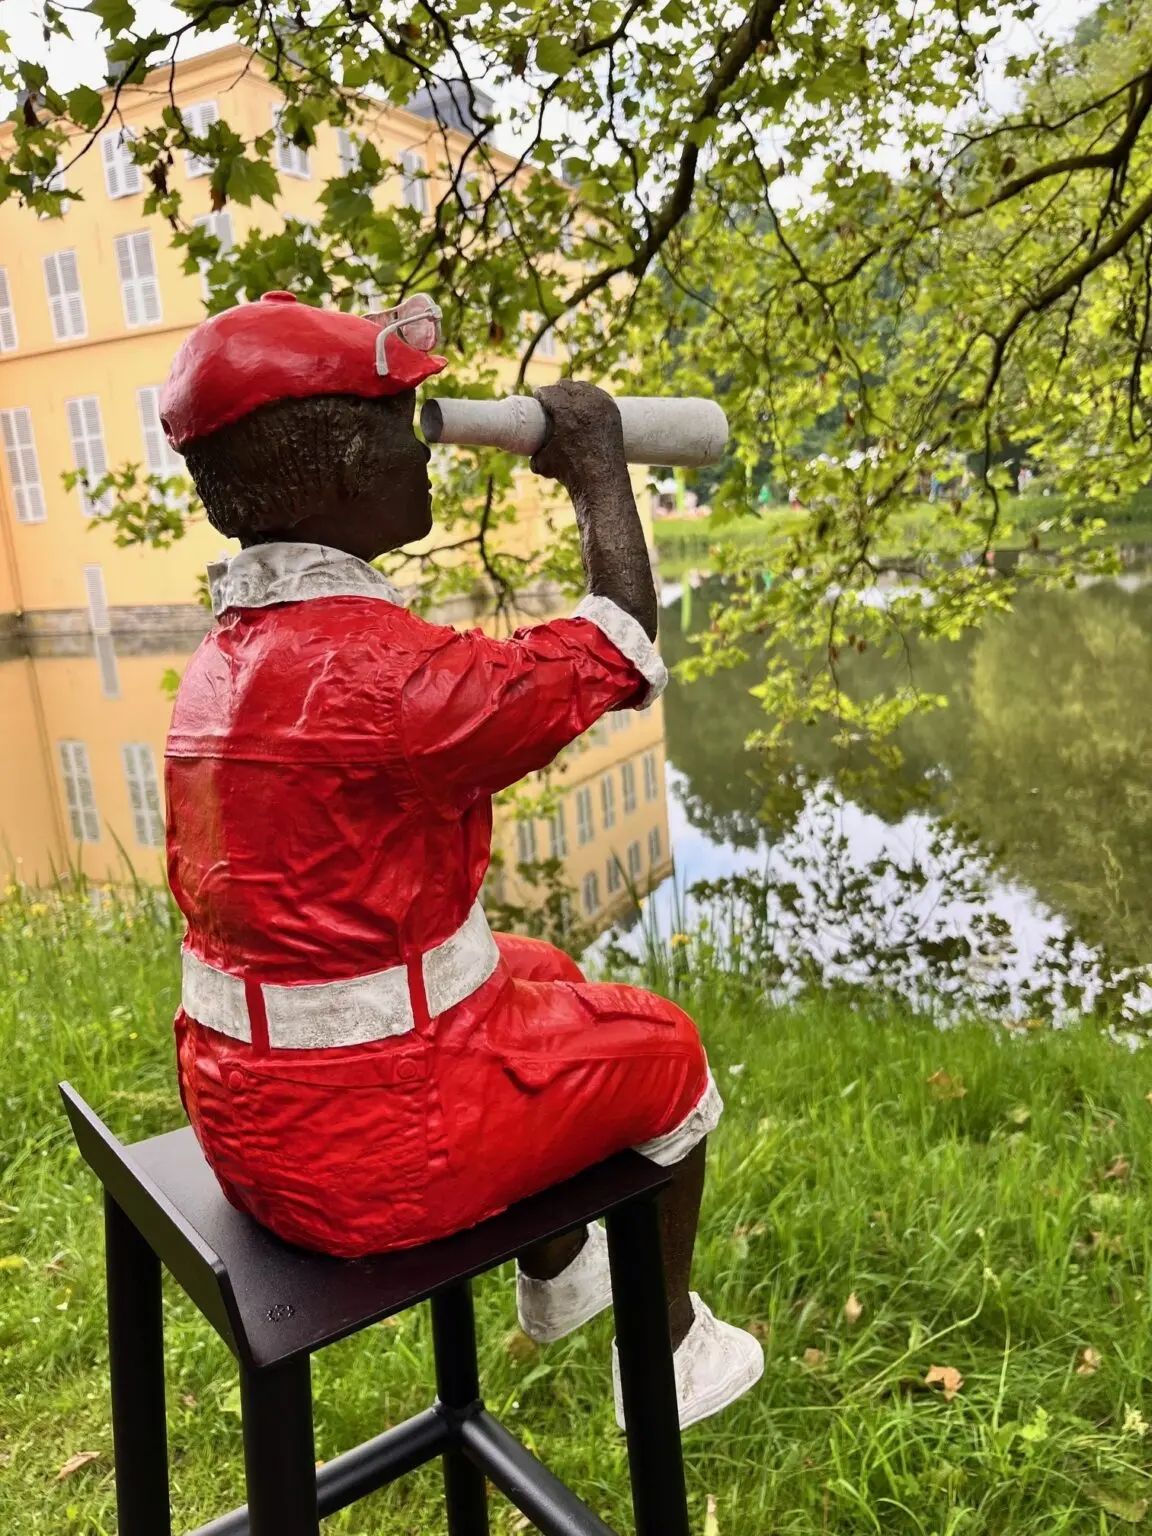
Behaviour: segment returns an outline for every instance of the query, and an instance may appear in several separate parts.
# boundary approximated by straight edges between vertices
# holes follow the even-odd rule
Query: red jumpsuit
[[[589,985],[569,957],[539,941],[491,936],[477,899],[490,856],[492,794],[544,765],[609,709],[640,703],[664,670],[638,624],[607,599],[587,599],[575,617],[538,625],[503,641],[430,624],[407,611],[387,581],[360,560],[320,546],[284,543],[255,547],[209,571],[218,622],[194,656],[178,692],[167,750],[169,877],[188,926],[176,1033],[183,1100],[204,1152],[228,1197],[287,1241],[350,1257],[423,1242],[468,1226],[630,1144],[667,1163],[678,1160],[715,1125],[721,1107],[694,1024],[671,1002],[622,985]]]

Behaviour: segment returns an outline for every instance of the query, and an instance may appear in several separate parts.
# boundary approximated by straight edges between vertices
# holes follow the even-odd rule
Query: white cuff
[[[582,599],[571,616],[583,619],[595,625],[636,668],[650,685],[646,694],[633,705],[637,709],[645,708],[664,691],[669,679],[665,665],[639,622],[611,599],[603,596],[589,595]]]
[[[665,1134],[635,1147],[637,1152],[661,1166],[668,1167],[679,1162],[716,1128],[723,1111],[723,1102],[709,1068],[706,1087],[696,1106],[681,1123]]]

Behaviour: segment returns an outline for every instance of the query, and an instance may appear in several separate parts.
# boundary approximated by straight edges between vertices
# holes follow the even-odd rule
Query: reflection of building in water
[[[548,777],[552,790],[559,793],[553,816],[521,820],[511,810],[497,811],[493,842],[493,855],[500,854],[488,888],[501,905],[532,907],[539,890],[517,870],[555,857],[562,861],[562,881],[572,892],[580,922],[597,930],[628,912],[635,892],[643,894],[672,872],[665,790],[665,755],[663,703],[660,699],[644,712],[624,710],[607,715],[561,758]],[[546,776],[539,775],[539,784],[525,787],[543,789]]]

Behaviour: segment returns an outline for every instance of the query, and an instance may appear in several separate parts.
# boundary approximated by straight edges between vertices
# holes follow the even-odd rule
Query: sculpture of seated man
[[[208,570],[215,624],[186,669],[175,704],[166,762],[170,886],[188,923],[176,1033],[182,1098],[204,1153],[229,1200],[289,1242],[349,1258],[426,1242],[472,1225],[624,1148],[633,1146],[673,1171],[661,1215],[682,1424],[713,1414],[753,1385],[764,1365],[756,1338],[716,1319],[688,1286],[704,1173],[705,1140],[722,1109],[695,1026],[672,1002],[620,984],[589,984],[571,958],[539,940],[493,935],[477,900],[490,858],[493,794],[540,769],[609,710],[643,706],[667,679],[654,645],[658,606],[613,402],[593,386],[566,381],[540,391],[553,431],[532,467],[564,484],[574,503],[590,592],[571,617],[535,625],[503,640],[425,622],[368,561],[425,536],[432,527],[427,449],[413,433],[415,386],[440,369],[436,318],[409,324],[312,308],[278,293],[204,321],[182,345],[160,404],[168,440],[182,453],[213,527],[241,542],[241,554]],[[559,1339],[611,1303],[604,1232],[596,1226],[522,1254],[517,1275],[521,1325],[538,1342]]]

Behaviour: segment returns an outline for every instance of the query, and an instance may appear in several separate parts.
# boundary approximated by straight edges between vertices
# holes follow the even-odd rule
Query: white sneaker
[[[520,1326],[526,1335],[538,1343],[552,1343],[566,1336],[609,1306],[612,1298],[606,1233],[601,1225],[594,1223],[589,1227],[586,1243],[568,1266],[551,1280],[541,1280],[525,1275],[517,1266],[517,1307]]]
[[[674,1353],[673,1359],[681,1430],[719,1412],[750,1390],[761,1377],[764,1369],[763,1349],[759,1341],[749,1333],[717,1319],[696,1293],[690,1293],[694,1311],[693,1325]],[[613,1377],[616,1421],[621,1429],[625,1428],[617,1347],[613,1341]]]

